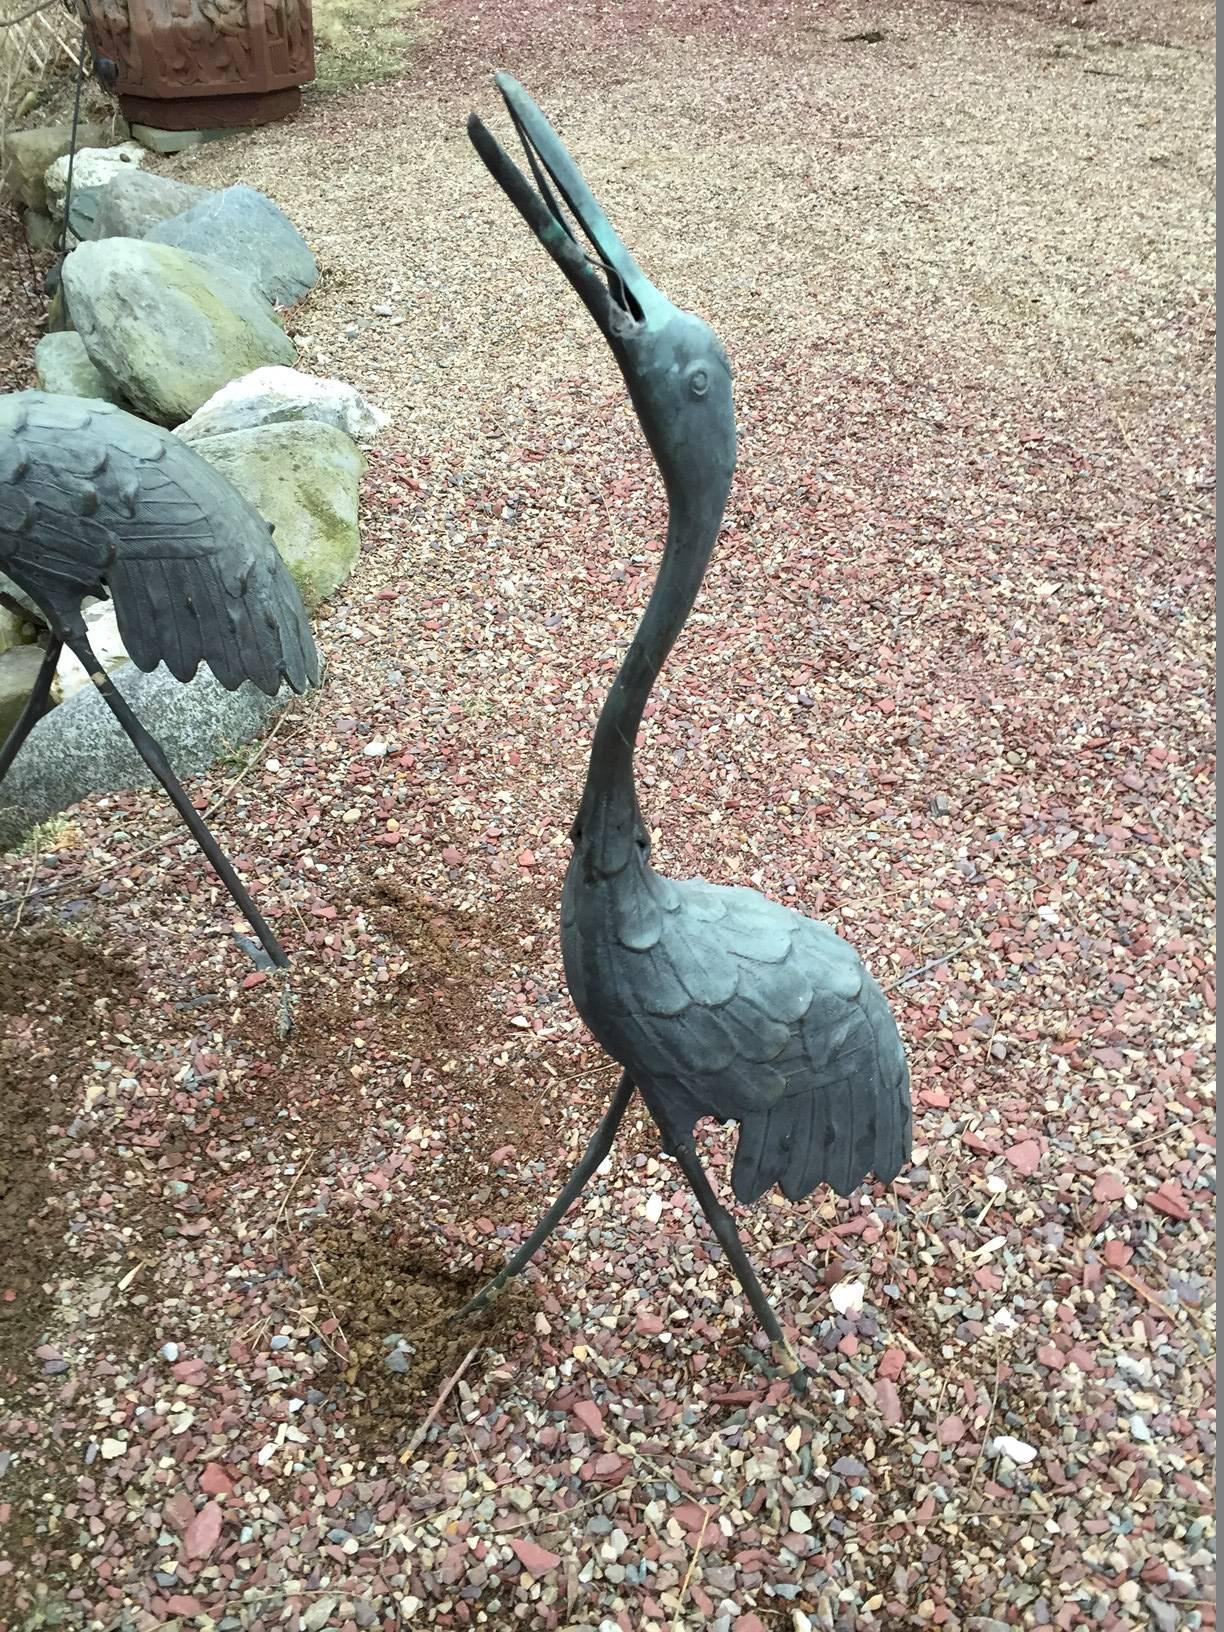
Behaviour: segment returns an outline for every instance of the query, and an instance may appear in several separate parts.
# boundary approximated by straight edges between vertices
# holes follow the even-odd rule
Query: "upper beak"
[[[600,207],[560,139],[524,88],[511,75],[497,74],[496,82],[520,137],[536,184],[534,188],[475,113],[468,118],[468,134],[486,166],[576,290],[606,337],[615,347],[645,324],[647,307],[661,299],[634,261]],[[555,195],[553,187],[593,248],[593,255],[577,240]]]

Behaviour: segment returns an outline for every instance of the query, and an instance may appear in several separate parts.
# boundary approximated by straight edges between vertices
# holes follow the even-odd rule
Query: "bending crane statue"
[[[670,510],[663,561],[648,606],[597,722],[563,895],[562,944],[567,984],[585,1024],[624,1071],[610,1108],[552,1209],[500,1273],[460,1313],[473,1313],[523,1270],[607,1154],[636,1088],[661,1130],[664,1151],[677,1159],[796,1392],[807,1378],[756,1278],[732,1218],[718,1202],[694,1148],[694,1125],[705,1116],[741,1124],[732,1182],[737,1199],[752,1204],[777,1183],[788,1199],[798,1202],[824,1181],[846,1196],[870,1173],[891,1181],[909,1155],[912,1120],[907,1066],[897,1028],[882,993],[850,946],[826,927],[745,888],[672,882],[655,872],[634,782],[634,744],[652,686],[694,603],[717,538],[736,460],[730,364],[708,324],[676,308],[648,281],[616,235],[559,139],[520,84],[504,74],[496,79],[537,182],[534,189],[474,114],[467,125],[480,157],[577,291],[613,351],[665,486]],[[557,194],[594,248],[591,257],[572,233]]]
[[[0,569],[42,610],[51,631],[45,656],[28,703],[0,751],[0,783],[46,706],[62,646],[73,653],[170,799],[276,966],[287,966],[286,954],[176,778],[158,743],[145,731],[91,649],[80,605],[84,597],[112,596],[123,646],[140,669],[151,671],[163,662],[180,682],[190,680],[203,660],[228,691],[248,681],[274,696],[286,681],[299,694],[319,679],[318,657],[300,596],[272,541],[271,528],[226,479],[177,437],[104,402],[28,391],[0,397]]]

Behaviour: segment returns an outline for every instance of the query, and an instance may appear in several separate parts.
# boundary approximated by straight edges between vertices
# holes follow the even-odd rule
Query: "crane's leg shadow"
[[[719,1202],[697,1154],[691,1132],[683,1133],[672,1124],[665,1107],[643,1090],[643,1096],[663,1136],[665,1151],[679,1163],[717,1240],[726,1253],[738,1281],[772,1346],[779,1371],[788,1378],[793,1393],[800,1396],[806,1393],[809,1374],[794,1352],[758,1280],[732,1217]]]
[[[144,729],[99,662],[86,637],[69,635],[66,641],[144,761],[162,786],[214,870],[250,924],[271,960],[279,968],[288,968],[288,959],[279,941],[268,925],[174,774],[159,744]]]
[[[612,1101],[589,1144],[572,1171],[556,1200],[535,1229],[506,1264],[453,1318],[457,1320],[478,1313],[496,1297],[510,1280],[521,1274],[536,1253],[563,1219],[571,1206],[610,1151],[614,1138],[635,1090],[635,1086],[626,1073],[622,1075]]]
[[[40,669],[22,712],[0,750],[0,782],[4,778],[30,732],[47,711],[52,683],[63,643],[58,637],[51,636]]]

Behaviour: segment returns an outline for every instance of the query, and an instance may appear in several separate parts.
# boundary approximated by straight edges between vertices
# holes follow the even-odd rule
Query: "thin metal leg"
[[[175,776],[159,745],[144,729],[105,672],[86,639],[69,637],[67,644],[81,663],[146,764],[161,784],[209,862],[250,924],[274,964],[281,968],[288,968],[288,959],[279,941],[265,921],[245,888]]]
[[[502,1269],[452,1318],[459,1319],[479,1312],[497,1296],[509,1280],[519,1275],[563,1218],[610,1150],[617,1130],[635,1090],[627,1074],[623,1074],[612,1101],[588,1146],[571,1173],[558,1197],[532,1233]]]
[[[46,712],[55,672],[63,643],[59,638],[52,636],[49,640],[38,675],[22,712],[0,750],[0,781],[2,781],[31,730]]]
[[[780,1369],[789,1379],[793,1393],[802,1395],[807,1391],[808,1373],[794,1352],[760,1285],[732,1218],[718,1201],[689,1137],[671,1140],[671,1152],[679,1163],[718,1241],[726,1253],[737,1278],[759,1321],[770,1340]]]

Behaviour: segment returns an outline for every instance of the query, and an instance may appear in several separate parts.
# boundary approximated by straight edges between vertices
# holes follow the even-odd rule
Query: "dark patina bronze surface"
[[[111,596],[123,646],[137,666],[149,673],[163,663],[180,682],[192,679],[202,661],[231,692],[249,681],[273,697],[286,682],[298,693],[319,680],[318,655],[299,593],[273,542],[272,529],[230,482],[176,436],[105,402],[28,390],[0,397],[0,570],[41,609],[49,631],[45,656],[28,703],[0,750],[0,784],[29,733],[46,711],[61,648],[71,650],[170,799],[276,965],[286,966],[285,953],[175,776],[157,741],[146,732],[92,650],[81,608],[83,598]]]
[[[467,128],[483,161],[581,297],[615,355],[666,490],[669,512],[666,546],[650,600],[599,717],[578,812],[562,904],[562,947],[568,987],[584,1023],[625,1072],[604,1120],[554,1206],[500,1274],[464,1308],[473,1311],[522,1270],[603,1160],[634,1091],[640,1092],[662,1134],[663,1149],[678,1161],[795,1389],[806,1376],[756,1278],[730,1214],[718,1202],[695,1151],[694,1127],[703,1116],[740,1124],[732,1184],[738,1201],[752,1203],[775,1185],[797,1202],[823,1182],[846,1196],[870,1174],[891,1181],[909,1156],[912,1120],[908,1069],[898,1030],[883,993],[852,948],[827,927],[749,889],[667,879],[651,867],[650,831],[639,807],[633,767],[638,732],[652,687],[693,606],[718,537],[735,465],[736,432],[729,360],[715,333],[701,318],[676,308],[640,271],[544,116],[517,81],[500,74],[497,82],[528,157],[534,188],[474,114]]]

